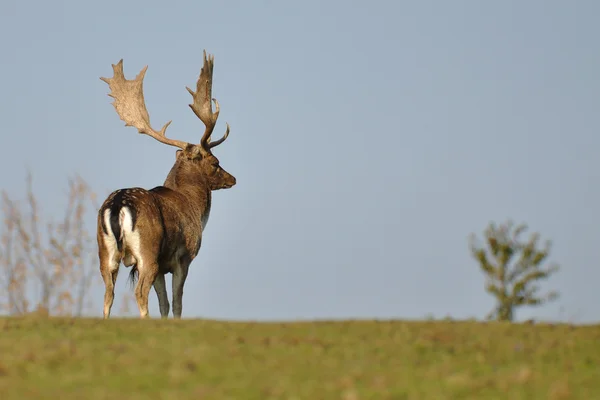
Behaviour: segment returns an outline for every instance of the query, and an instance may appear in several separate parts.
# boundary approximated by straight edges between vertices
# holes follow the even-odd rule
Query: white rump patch
[[[131,214],[128,207],[123,207],[120,209],[119,216],[119,223],[121,227],[123,233],[126,232],[132,232],[133,230],[133,223],[132,219]]]
[[[128,207],[122,207],[119,213],[119,220],[122,232],[123,248],[133,256],[137,262],[138,268],[141,267],[140,239],[139,232],[133,229],[133,221],[131,213]]]
[[[108,255],[108,259],[111,260],[109,267],[111,272],[118,269],[120,260],[117,259],[117,255],[118,249],[116,240],[112,233],[111,234],[112,230],[110,222],[110,209],[106,209],[104,213],[104,222],[106,229],[107,227],[108,234],[103,234],[104,243],[107,249]]]

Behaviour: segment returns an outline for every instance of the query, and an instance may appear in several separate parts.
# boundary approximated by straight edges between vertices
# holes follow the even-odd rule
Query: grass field
[[[587,399],[600,399],[600,326],[540,325],[434,321],[430,322],[366,321],[295,323],[235,323],[198,320],[161,320],[113,319],[106,321],[91,319],[45,319],[31,318],[0,318],[0,399],[312,399]]]

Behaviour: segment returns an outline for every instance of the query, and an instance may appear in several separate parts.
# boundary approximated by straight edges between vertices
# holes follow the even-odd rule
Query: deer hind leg
[[[160,313],[162,318],[167,318],[169,313],[170,306],[167,293],[165,279],[165,275],[161,273],[158,273],[155,280],[153,285],[158,298]]]
[[[102,275],[105,285],[104,307],[103,311],[104,319],[108,319],[109,318],[114,299],[114,288],[118,273],[118,264],[116,264],[115,268],[111,270],[103,270]]]
[[[150,290],[158,274],[158,264],[155,262],[144,262],[143,260],[139,260],[137,265],[139,276],[135,291],[135,296],[139,309],[141,318],[148,318],[148,299]]]
[[[105,290],[103,314],[105,320],[109,318],[114,299],[114,289],[119,269],[120,259],[120,254],[116,249],[116,242],[114,246],[109,245],[112,243],[101,242],[100,245],[101,249],[100,260],[100,271],[105,284]]]

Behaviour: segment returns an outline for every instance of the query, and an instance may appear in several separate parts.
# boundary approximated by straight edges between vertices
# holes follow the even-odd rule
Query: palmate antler
[[[113,78],[107,78],[101,77],[100,79],[107,83],[111,90],[110,97],[114,98],[113,105],[120,119],[124,121],[126,126],[132,126],[138,129],[139,133],[148,135],[162,143],[184,149],[190,144],[186,142],[167,138],[165,135],[166,130],[172,121],[167,122],[160,131],[156,131],[151,127],[148,112],[146,108],[143,92],[143,80],[148,66],[144,67],[134,80],[127,80],[124,75],[123,68],[123,61],[122,59],[116,64],[112,65],[114,73]]]
[[[201,146],[204,151],[210,152],[210,149],[220,144],[226,140],[230,131],[229,123],[226,123],[227,128],[223,137],[217,141],[211,142],[210,139],[220,112],[220,107],[218,101],[212,97],[212,81],[214,62],[214,56],[210,55],[207,59],[206,51],[204,51],[204,62],[197,83],[196,92],[192,91],[188,86],[186,88],[193,98],[193,104],[188,104],[198,118],[203,122],[206,128],[200,142]],[[215,110],[213,114],[211,99],[215,104]]]
[[[183,141],[166,138],[165,131],[172,121],[167,122],[160,131],[154,130],[151,126],[148,112],[146,108],[143,92],[143,80],[148,67],[146,65],[133,80],[127,80],[124,75],[123,68],[123,59],[112,65],[114,73],[112,78],[99,78],[109,85],[111,92],[109,96],[114,98],[113,105],[120,119],[124,121],[126,126],[136,127],[139,133],[148,135],[162,143],[180,148],[184,150],[192,144]],[[228,137],[230,130],[229,123],[223,137],[211,143],[210,138],[219,115],[220,109],[218,101],[211,97],[214,56],[210,55],[207,59],[206,51],[204,51],[204,62],[198,79],[196,93],[186,86],[187,91],[193,96],[193,104],[189,105],[195,114],[204,124],[206,128],[200,142],[200,148],[203,153],[210,153],[212,148],[222,143]],[[213,114],[211,100],[215,102],[215,111]]]

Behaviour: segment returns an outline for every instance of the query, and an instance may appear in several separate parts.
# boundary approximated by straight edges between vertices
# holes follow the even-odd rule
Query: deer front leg
[[[153,285],[158,273],[158,264],[155,262],[150,263],[142,262],[138,262],[139,279],[135,289],[135,296],[139,309],[141,318],[148,318],[148,298],[150,290]]]
[[[162,318],[167,318],[169,313],[170,306],[167,293],[165,279],[165,275],[159,272],[157,275],[153,285],[158,298],[159,307],[160,313]]]
[[[174,318],[181,318],[182,310],[182,301],[184,284],[187,277],[190,261],[183,261],[173,270],[172,289],[172,294],[173,298],[172,301],[173,312]]]

